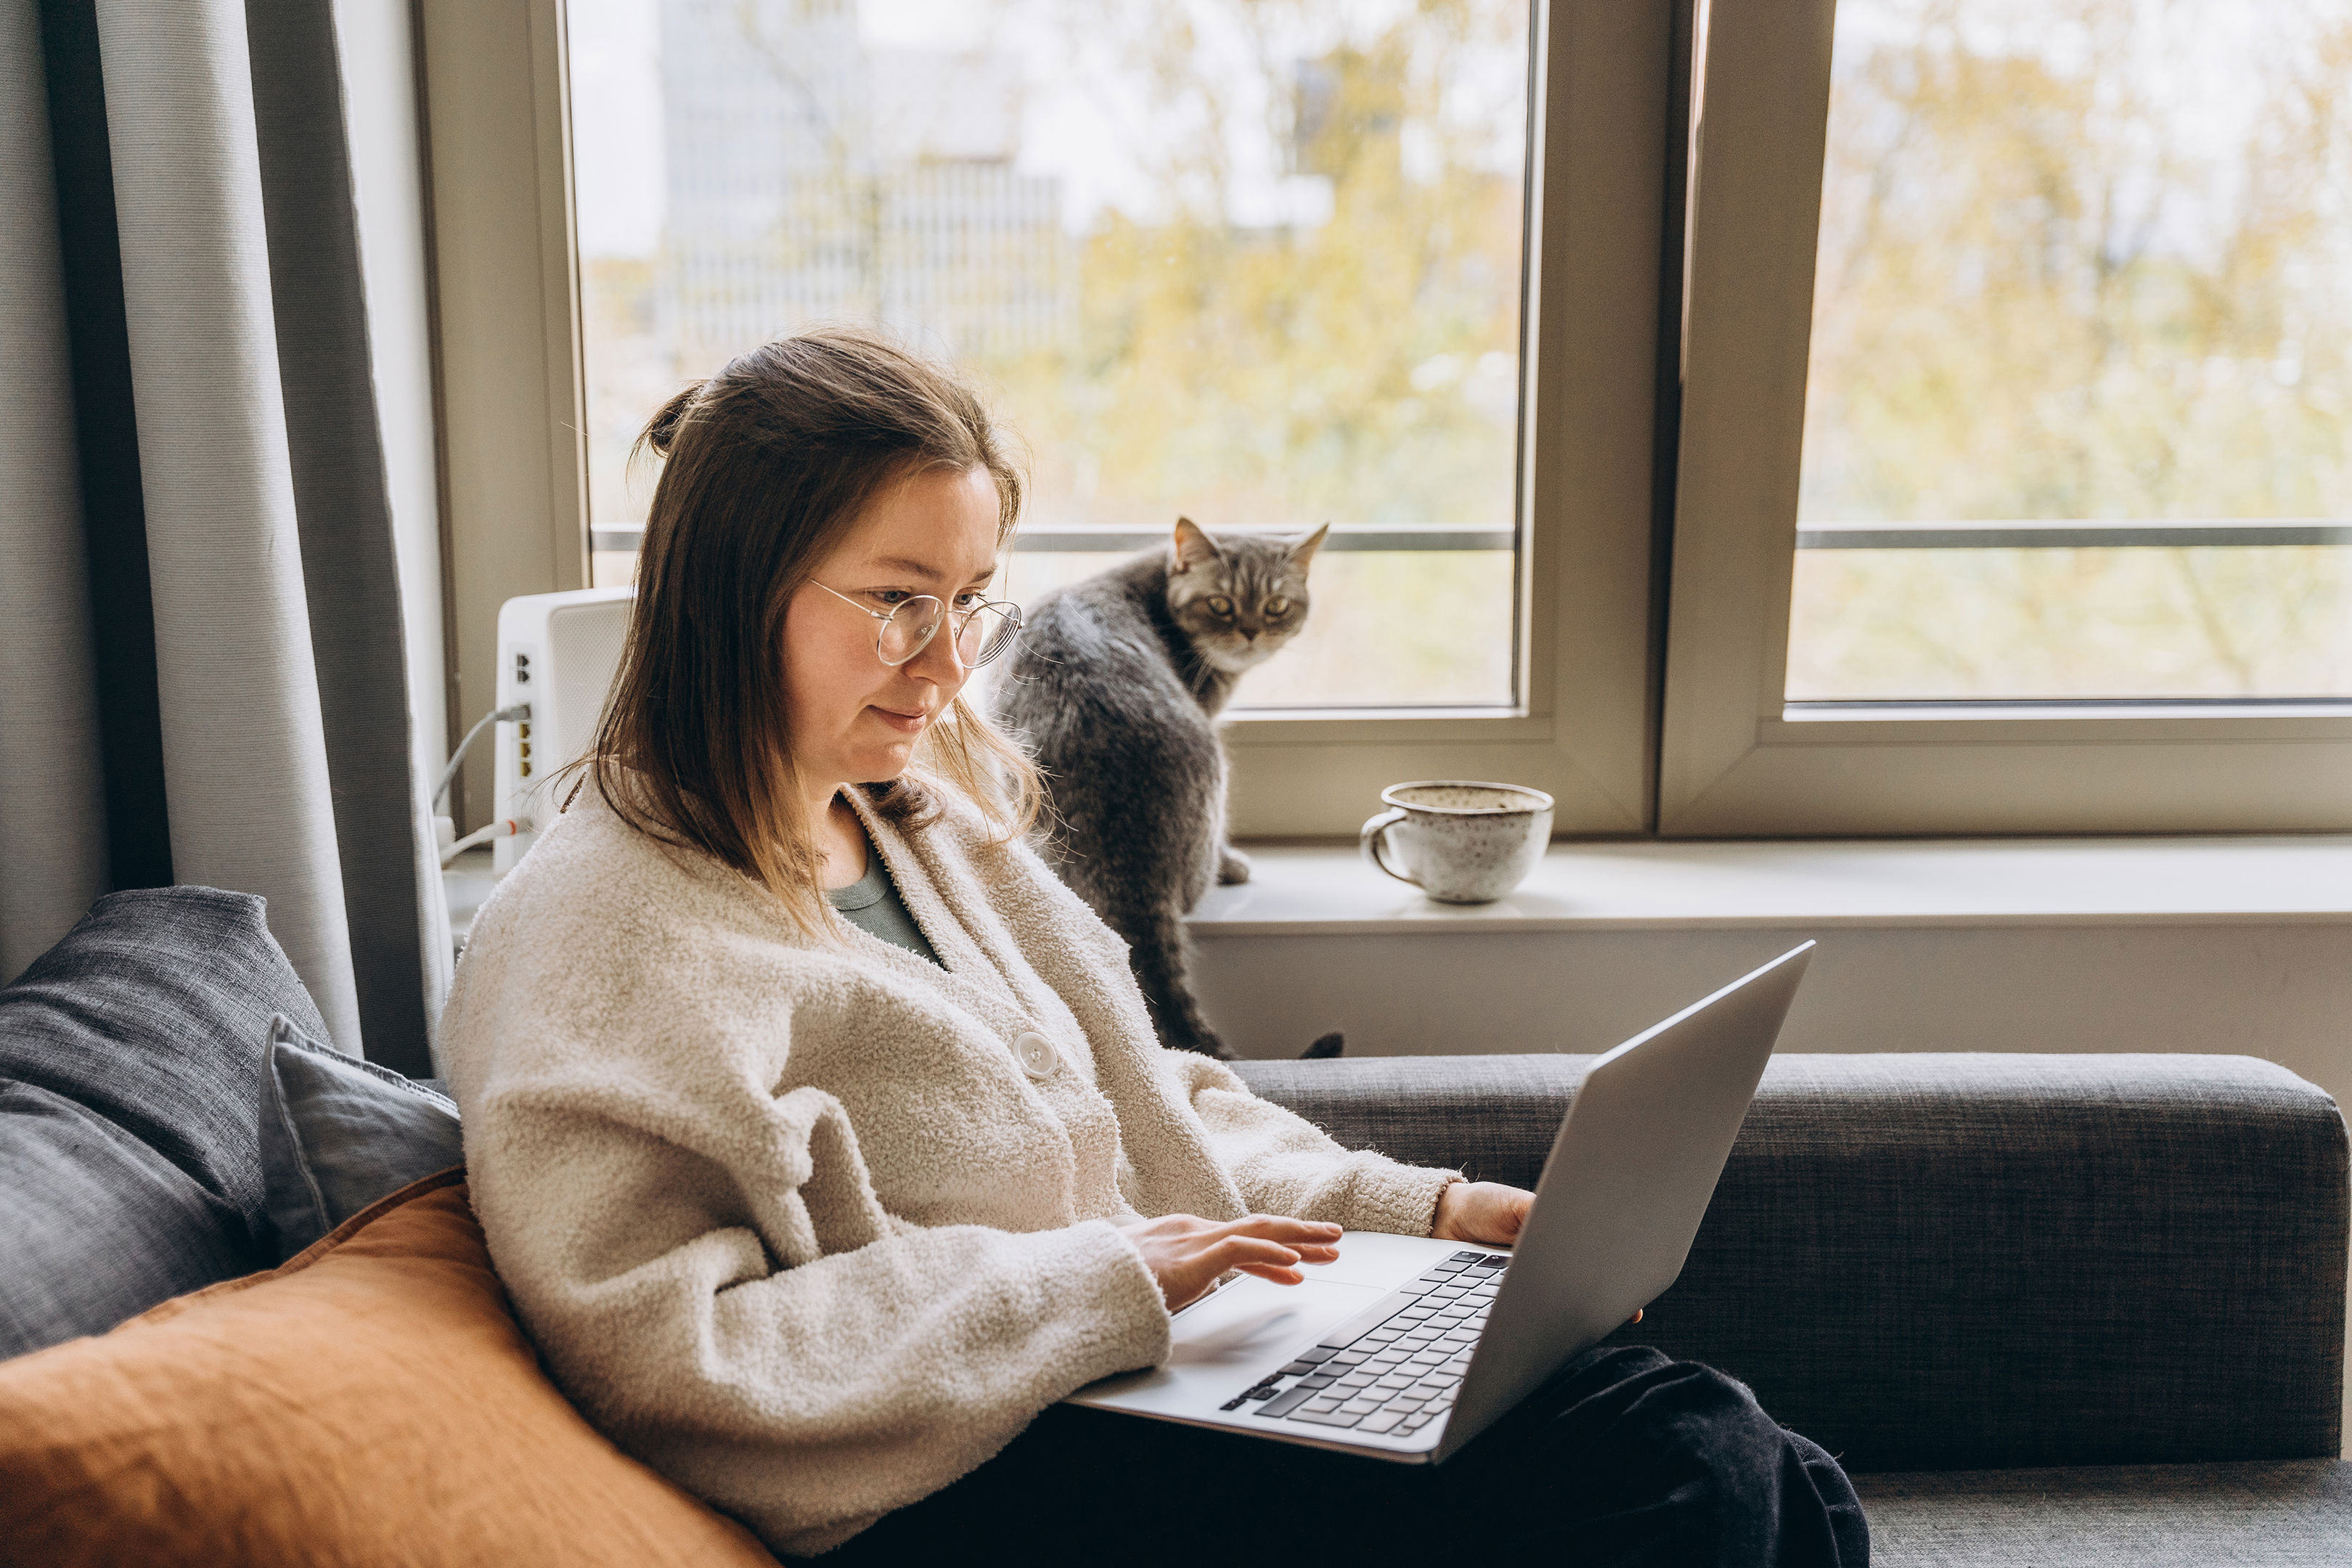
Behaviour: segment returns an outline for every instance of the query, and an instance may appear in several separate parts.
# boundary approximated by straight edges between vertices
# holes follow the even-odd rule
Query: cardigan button
[[[1013,1043],[1014,1053],[1025,1074],[1033,1079],[1042,1080],[1053,1075],[1058,1064],[1058,1056],[1053,1045],[1041,1034],[1030,1030],[1018,1036]]]

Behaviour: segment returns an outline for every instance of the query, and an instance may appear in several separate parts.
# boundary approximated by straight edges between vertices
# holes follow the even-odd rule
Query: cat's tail
[[[1234,1059],[1232,1052],[1202,1015],[1192,987],[1192,950],[1181,911],[1170,901],[1161,901],[1146,910],[1123,911],[1110,921],[1129,942],[1132,966],[1153,1024],[1162,1044],[1226,1060]]]

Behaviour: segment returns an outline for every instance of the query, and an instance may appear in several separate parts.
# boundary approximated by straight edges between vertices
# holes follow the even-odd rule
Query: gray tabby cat
[[[1239,678],[1297,636],[1308,614],[1307,568],[1328,526],[1301,539],[1209,532],[1180,518],[1170,543],[1043,597],[1029,614],[1019,647],[992,695],[996,719],[1024,736],[1046,776],[1053,811],[1041,849],[1066,882],[1129,942],[1136,974],[1162,1043],[1224,1058],[1231,1054],[1202,1016],[1190,985],[1190,950],[1181,921],[1213,883],[1246,881],[1250,864],[1225,841],[1226,762],[1215,724]],[[1338,1055],[1339,1037],[1326,1035],[1307,1054]]]

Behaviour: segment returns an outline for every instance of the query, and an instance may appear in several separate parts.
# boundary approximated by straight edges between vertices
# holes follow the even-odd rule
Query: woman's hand
[[[1496,1183],[1458,1182],[1445,1187],[1439,1196],[1432,1235],[1434,1239],[1472,1242],[1493,1246],[1511,1246],[1517,1240],[1535,1194],[1526,1190]]]
[[[1223,1273],[1235,1268],[1280,1284],[1298,1284],[1303,1279],[1296,1265],[1335,1260],[1342,1229],[1339,1225],[1256,1215],[1228,1222],[1213,1222],[1194,1215],[1180,1214],[1136,1222],[1120,1227],[1153,1272],[1171,1311],[1186,1306],[1204,1294]]]
[[[1438,1201],[1433,1238],[1506,1247],[1516,1243],[1532,1202],[1533,1193],[1502,1184],[1457,1182],[1443,1189]],[[1637,1324],[1643,1320],[1643,1310],[1638,1309],[1627,1321]]]

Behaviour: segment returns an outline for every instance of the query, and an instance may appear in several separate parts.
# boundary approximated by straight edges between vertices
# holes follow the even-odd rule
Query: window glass
[[[1790,700],[2352,698],[2352,0],[1840,0],[1837,12],[1786,691]]]
[[[1528,5],[1514,0],[571,0],[568,19],[596,575],[625,582],[651,482],[625,463],[637,427],[668,393],[757,342],[825,320],[877,321],[979,378],[1029,451],[1034,498],[1002,591],[1023,602],[1165,537],[1181,513],[1212,529],[1334,530],[1313,570],[1314,607],[1302,637],[1242,685],[1246,706],[1495,705],[1513,701]]]

